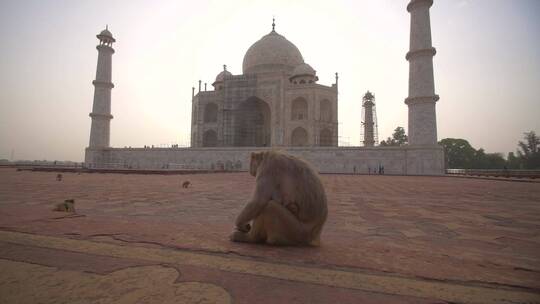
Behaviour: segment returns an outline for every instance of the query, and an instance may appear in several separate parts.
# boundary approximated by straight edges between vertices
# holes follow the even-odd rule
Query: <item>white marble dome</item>
[[[292,72],[293,69],[304,62],[302,55],[296,46],[281,35],[274,31],[272,31],[253,44],[245,54],[243,62],[243,73],[245,74],[281,71]]]

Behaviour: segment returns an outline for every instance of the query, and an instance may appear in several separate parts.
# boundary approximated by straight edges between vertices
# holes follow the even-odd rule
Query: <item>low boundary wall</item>
[[[403,146],[401,147],[298,147],[274,148],[300,157],[307,160],[322,173],[349,173],[368,174],[378,172],[382,169],[385,174],[410,175],[444,175],[444,153],[442,147],[438,146],[423,147]],[[250,147],[218,147],[216,148],[124,148],[86,149],[85,158],[85,166],[92,169],[102,168],[117,169],[139,169],[216,170],[247,171],[249,167],[250,153],[260,151],[270,150],[270,148]]]
[[[530,178],[534,179],[536,178],[540,178],[540,170],[523,170],[501,169],[447,169],[445,174],[452,175],[477,176],[499,177],[514,178]]]

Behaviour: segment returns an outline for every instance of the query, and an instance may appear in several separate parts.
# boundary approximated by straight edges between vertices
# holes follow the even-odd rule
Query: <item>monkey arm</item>
[[[266,206],[271,199],[275,188],[275,186],[272,179],[266,178],[259,178],[257,182],[255,190],[251,199],[238,216],[235,222],[236,227],[237,227],[241,230],[252,220],[257,217]]]

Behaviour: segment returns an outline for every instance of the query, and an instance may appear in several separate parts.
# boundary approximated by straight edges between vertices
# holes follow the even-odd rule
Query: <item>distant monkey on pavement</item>
[[[68,199],[61,203],[56,204],[54,209],[52,210],[55,211],[70,212],[75,213],[75,209],[74,204],[75,206],[75,200],[73,199]]]

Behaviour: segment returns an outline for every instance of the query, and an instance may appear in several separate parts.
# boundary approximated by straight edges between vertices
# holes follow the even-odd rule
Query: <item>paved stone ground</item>
[[[55,181],[56,173],[18,172],[12,169],[0,169],[0,303],[71,303],[81,301],[108,303],[392,303],[540,303],[540,184],[444,177],[322,175],[329,200],[329,218],[322,236],[322,246],[317,248],[277,247],[231,243],[228,239],[234,219],[249,197],[255,180],[246,173],[185,175],[178,176],[65,173],[62,182]],[[51,211],[52,205],[70,197],[76,200],[77,216]],[[185,179],[193,184],[188,190],[180,187]]]

